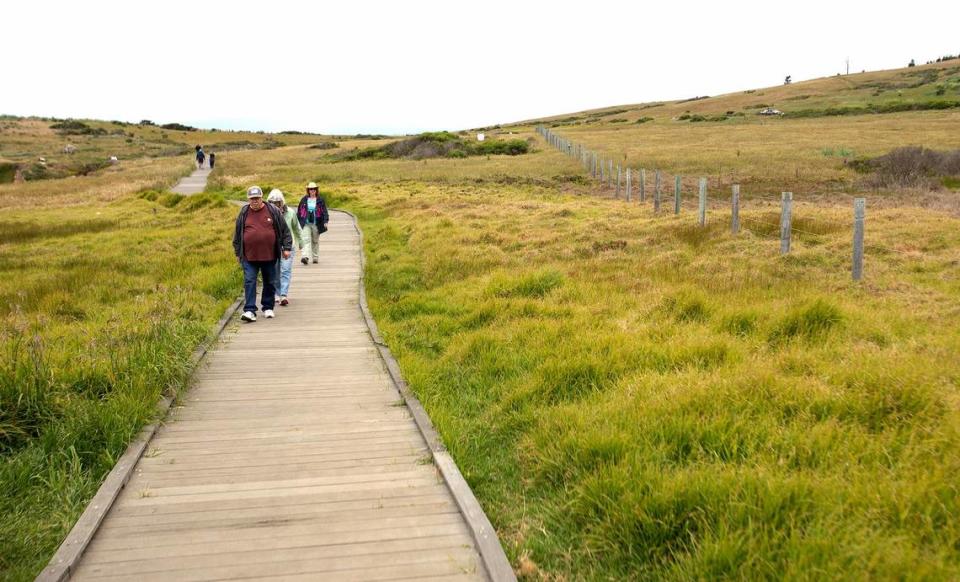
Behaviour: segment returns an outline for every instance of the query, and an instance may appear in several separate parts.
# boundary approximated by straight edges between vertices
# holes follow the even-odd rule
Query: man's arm
[[[234,230],[233,245],[235,255],[239,261],[241,255],[241,237],[242,235],[241,220],[243,216],[243,210],[241,209],[234,226]]]

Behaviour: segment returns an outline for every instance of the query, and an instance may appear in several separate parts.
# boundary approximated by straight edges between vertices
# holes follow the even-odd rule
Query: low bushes
[[[784,117],[797,118],[804,118],[834,116],[894,113],[910,111],[941,110],[960,108],[960,100],[932,100],[921,102],[909,102],[875,103],[859,106],[830,107],[822,109],[807,109],[784,112]]]
[[[16,175],[17,163],[0,161],[0,184],[13,182]]]
[[[106,135],[107,131],[102,128],[94,128],[81,121],[69,119],[52,123],[49,128],[56,130],[62,135]]]
[[[414,137],[398,141],[378,147],[352,150],[339,155],[337,159],[344,161],[399,158],[416,159],[439,158],[461,158],[480,155],[519,155],[529,152],[529,143],[522,139],[506,140],[493,140],[470,142],[455,134],[446,131],[424,133]]]
[[[956,177],[960,176],[960,149],[949,151],[939,151],[916,146],[910,146],[896,149],[887,154],[868,160],[858,160],[850,163],[856,170],[864,173],[872,172],[871,182],[874,186],[887,187],[932,186],[938,183],[942,183],[944,178]]]

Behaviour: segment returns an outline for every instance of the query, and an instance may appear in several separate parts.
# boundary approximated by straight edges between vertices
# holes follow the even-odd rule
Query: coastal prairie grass
[[[161,393],[176,393],[188,378],[190,354],[239,290],[239,277],[229,244],[231,211],[222,199],[192,198],[171,207],[121,194],[116,202],[102,204],[48,188],[72,180],[47,182],[49,197],[72,201],[67,207],[6,208],[0,220],[0,465],[0,579],[31,580],[45,564],[136,432],[155,417],[155,407]]]
[[[688,203],[679,217],[607,197],[609,193],[556,176],[578,174],[576,163],[547,149],[514,159],[325,163],[312,154],[292,149],[237,160],[237,174],[294,191],[318,176],[329,203],[357,213],[365,235],[367,293],[371,308],[412,389],[417,393],[501,536],[509,554],[528,579],[599,579],[826,578],[951,578],[960,574],[955,545],[960,537],[960,507],[953,473],[960,468],[958,409],[960,282],[953,267],[960,259],[959,220],[903,196],[879,194],[869,197],[867,276],[861,285],[850,281],[850,196],[798,196],[793,218],[799,229],[790,255],[779,256],[776,200],[748,198],[741,235],[730,235],[726,206],[711,205],[706,229],[699,227]]]

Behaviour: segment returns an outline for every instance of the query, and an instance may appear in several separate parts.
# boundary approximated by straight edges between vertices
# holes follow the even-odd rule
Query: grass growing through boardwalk
[[[49,559],[136,431],[153,417],[160,392],[179,389],[186,378],[190,354],[239,290],[239,276],[229,245],[234,211],[220,198],[206,195],[167,205],[128,196],[116,203],[54,208],[4,210],[0,224],[0,418],[0,579],[31,580]],[[57,181],[46,185],[55,190]]]

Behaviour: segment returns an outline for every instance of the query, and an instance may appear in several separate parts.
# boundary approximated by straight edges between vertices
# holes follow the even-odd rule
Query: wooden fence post
[[[642,204],[645,200],[645,181],[646,183],[645,174],[645,169],[641,168],[639,171],[639,200]]]
[[[620,169],[620,164],[617,164],[617,199],[621,198],[620,197],[620,182],[623,177],[623,170]]]
[[[740,230],[739,204],[740,190],[739,184],[734,184],[732,187],[732,207],[731,230],[732,234],[737,234]]]
[[[791,235],[792,201],[792,192],[782,192],[782,208],[780,226],[780,254],[786,254],[790,253]]]
[[[674,213],[678,215],[680,213],[681,203],[681,176],[677,175],[675,178],[674,201]]]
[[[611,158],[608,162],[607,187],[608,186],[609,187],[612,180],[613,168],[613,162]]]
[[[864,244],[865,198],[855,198],[854,203],[854,220],[853,253],[852,276],[854,281],[858,281],[862,279],[863,272]]]
[[[662,183],[662,179],[661,172],[658,168],[655,172],[655,181],[654,204],[654,210],[657,214],[660,210],[661,203]]]
[[[626,170],[626,201],[631,203],[632,199],[632,169],[628,168]]]
[[[707,190],[707,180],[704,176],[699,179],[699,199],[698,218],[700,226],[705,226],[706,220]]]

